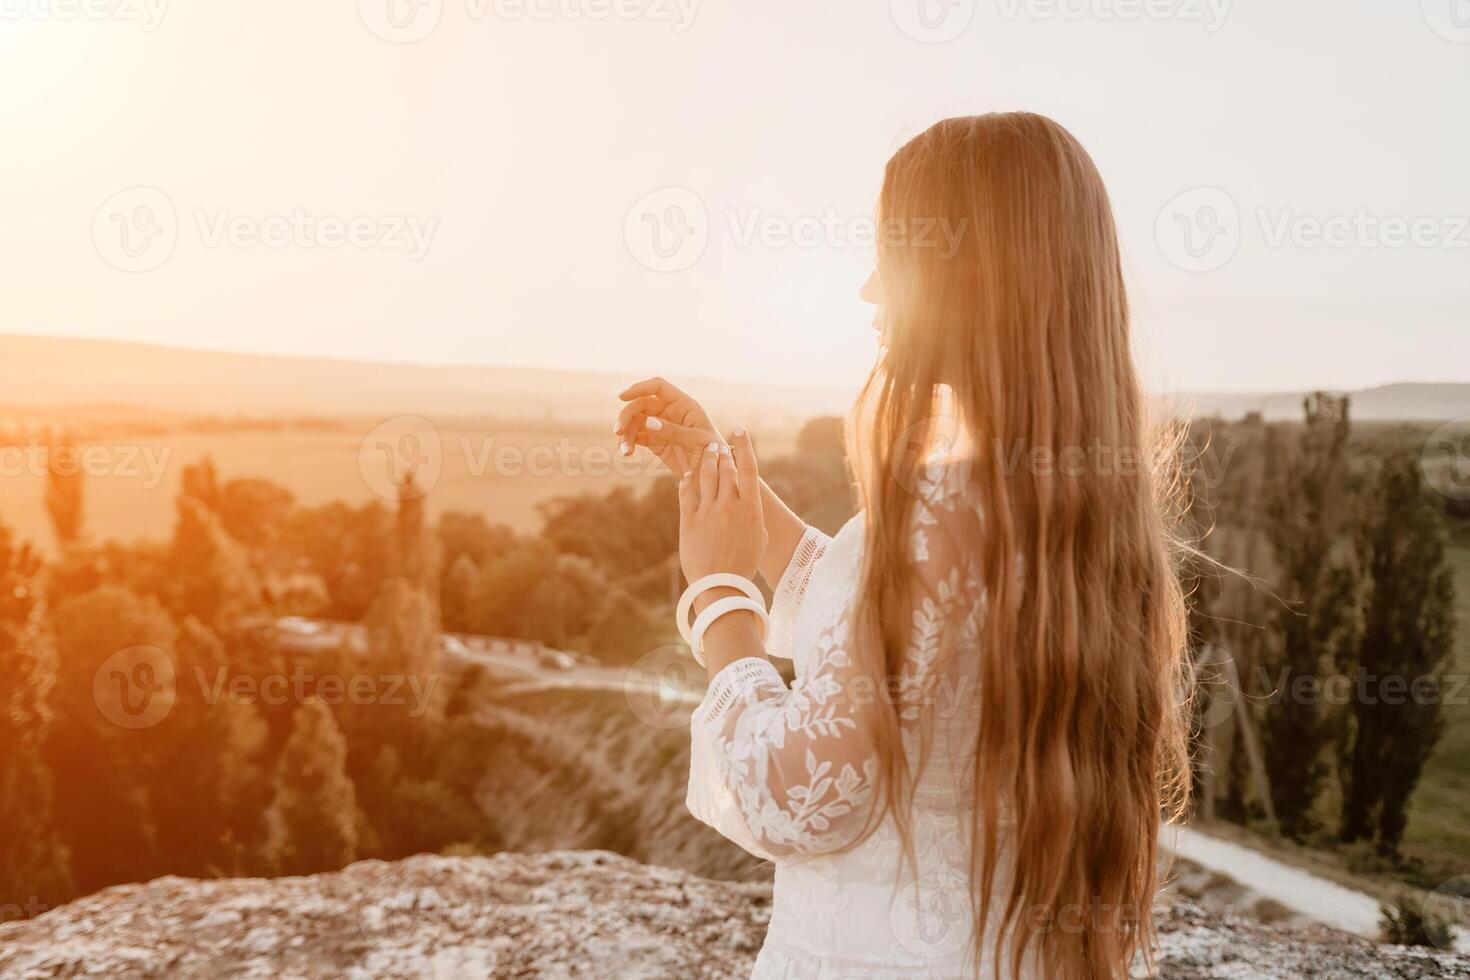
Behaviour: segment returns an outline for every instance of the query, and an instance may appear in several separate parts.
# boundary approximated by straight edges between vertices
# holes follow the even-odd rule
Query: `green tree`
[[[1357,729],[1353,740],[1347,791],[1343,802],[1341,836],[1346,843],[1373,837],[1386,852],[1395,852],[1406,825],[1405,808],[1442,729],[1440,675],[1450,655],[1454,632],[1452,572],[1446,561],[1444,529],[1437,507],[1425,495],[1418,459],[1402,452],[1382,462],[1366,511],[1356,530],[1357,548],[1369,581],[1364,628],[1357,658],[1360,682],[1352,705]]]
[[[624,590],[618,588],[607,599],[589,631],[586,644],[589,653],[608,663],[630,663],[653,647],[656,635],[648,616],[638,602]]]
[[[479,591],[471,611],[472,632],[532,639],[554,646],[565,646],[571,638],[588,631],[607,591],[607,578],[591,560],[572,554],[559,554],[553,545],[543,539],[527,539],[481,569]]]
[[[291,732],[275,769],[274,797],[266,813],[268,832],[267,854],[276,870],[285,875],[309,874],[341,868],[356,859],[360,838],[356,791],[346,772],[347,742],[328,708],[316,700],[308,700],[294,711]]]
[[[441,590],[441,600],[443,625],[447,630],[470,631],[473,620],[473,606],[480,588],[480,569],[469,554],[461,553],[454,561],[444,579]]]
[[[169,872],[198,877],[215,876],[233,868],[240,858],[232,844],[254,840],[261,834],[257,815],[269,800],[270,787],[259,760],[269,732],[254,702],[236,700],[230,693],[231,668],[224,646],[209,628],[192,616],[183,621],[176,644],[178,677],[176,700],[168,716],[158,725],[149,781],[153,812]]]
[[[64,547],[79,541],[83,525],[83,475],[80,456],[76,447],[64,437],[54,438],[48,432],[47,443],[47,471],[45,493],[45,505],[58,543]]]
[[[657,478],[645,494],[637,495],[630,487],[619,487],[601,497],[589,494],[574,497],[562,497],[538,506],[545,520],[542,537],[564,553],[588,559],[602,572],[616,579],[640,574],[677,552],[678,528],[677,482],[672,476]]]
[[[54,779],[42,753],[52,733],[53,718],[50,703],[58,668],[55,640],[36,581],[39,564],[28,548],[14,546],[9,529],[0,524],[0,746],[0,849],[0,921],[20,915],[30,915],[69,899],[73,892],[69,853],[60,838],[56,824]]]
[[[211,508],[219,517],[230,536],[252,550],[274,551],[278,546],[288,518],[294,506],[294,497],[289,491],[267,480],[243,478],[231,480],[216,489]]]
[[[414,477],[411,473],[400,485],[394,528],[393,548],[390,554],[389,574],[404,579],[414,588],[429,598],[437,609],[438,602],[440,548],[438,538],[432,533],[427,520],[427,495],[418,490]]]
[[[290,557],[323,579],[331,602],[322,615],[340,620],[360,621],[376,599],[389,572],[394,522],[393,516],[378,500],[356,508],[339,501],[315,508],[298,509],[289,517],[282,541]]]
[[[369,658],[374,671],[430,676],[436,671],[438,663],[438,622],[434,606],[425,593],[411,586],[404,578],[390,578],[384,584],[382,591],[365,618],[364,623],[367,629]]]
[[[261,586],[243,547],[229,535],[220,519],[200,498],[182,493],[177,502],[178,515],[170,558],[170,569],[174,576],[173,607],[178,616],[193,615],[211,627],[222,631],[231,627],[239,617],[260,607],[262,603]]]
[[[1318,392],[1304,402],[1305,426],[1292,446],[1276,428],[1267,433],[1266,532],[1279,568],[1279,590],[1292,604],[1277,611],[1276,642],[1263,651],[1261,665],[1276,687],[1263,716],[1262,739],[1271,793],[1283,835],[1301,840],[1314,828],[1312,810],[1323,784],[1335,724],[1316,697],[1299,696],[1299,683],[1320,683],[1323,677],[1349,667],[1354,640],[1357,581],[1352,564],[1333,560],[1334,546],[1345,528],[1346,443],[1349,435],[1348,400]]]
[[[73,858],[73,872],[79,889],[85,893],[120,882],[144,880],[156,874],[161,855],[148,790],[152,754],[159,744],[155,720],[175,696],[176,672],[172,669],[175,629],[168,615],[157,601],[111,585],[59,602],[53,611],[60,667],[54,700],[56,720],[44,754],[56,778],[56,822]],[[137,659],[118,661],[134,653]]]

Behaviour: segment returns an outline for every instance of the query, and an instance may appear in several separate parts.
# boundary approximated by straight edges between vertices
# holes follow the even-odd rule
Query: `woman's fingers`
[[[682,474],[690,468],[690,463],[695,454],[676,445],[671,445],[664,441],[651,438],[654,434],[645,429],[641,429],[629,438],[629,444],[647,447],[656,454],[674,474]],[[631,456],[631,449],[623,454]]]
[[[678,486],[678,495],[681,519],[687,518],[692,515],[697,508],[698,502],[698,492],[692,470],[686,470],[680,480]]]
[[[640,415],[656,416],[663,407],[661,400],[653,396],[644,396],[629,400],[620,411],[614,427],[614,433],[623,436],[631,435],[637,428]]]
[[[676,446],[690,452],[700,451],[710,440],[710,434],[707,430],[697,429],[677,424],[668,420],[650,416],[645,420],[643,429],[647,436],[647,444],[651,447]]]
[[[720,455],[718,442],[710,442],[705,448],[697,465],[698,470],[699,498],[701,506],[714,501],[717,497],[719,478],[717,465]]]
[[[635,383],[619,393],[619,398],[625,401],[640,397],[653,396],[665,402],[671,402],[688,397],[685,393],[660,377],[655,377]]]
[[[735,462],[729,445],[720,445],[718,470],[719,476],[718,499],[732,501],[739,498],[739,490]]]
[[[650,415],[635,432],[627,433],[620,437],[620,446],[626,439],[628,447],[624,452],[625,456],[631,454],[631,445],[643,445],[654,451],[674,472],[682,472],[688,468],[690,460],[698,457],[710,440],[710,433],[706,430],[690,428]]]
[[[745,498],[759,492],[759,478],[757,462],[750,434],[742,427],[736,427],[732,433],[732,450],[736,474],[737,487],[740,497]]]

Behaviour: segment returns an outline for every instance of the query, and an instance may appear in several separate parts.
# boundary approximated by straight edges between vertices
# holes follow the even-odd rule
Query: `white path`
[[[1176,854],[1211,870],[1225,874],[1240,884],[1291,909],[1325,924],[1371,938],[1378,934],[1379,907],[1376,899],[1300,869],[1275,860],[1255,850],[1184,827],[1166,827],[1163,843]]]

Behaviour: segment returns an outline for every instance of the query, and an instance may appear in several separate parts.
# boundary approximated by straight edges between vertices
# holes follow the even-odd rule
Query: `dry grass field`
[[[537,504],[556,497],[605,492],[622,484],[639,490],[667,470],[645,449],[630,459],[619,457],[610,429],[611,405],[607,424],[562,419],[357,418],[281,422],[259,421],[225,424],[186,419],[112,422],[100,417],[65,417],[82,457],[86,533],[94,539],[161,539],[172,533],[175,500],[184,468],[207,456],[213,460],[222,479],[261,478],[285,487],[305,506],[340,500],[355,505],[392,496],[389,468],[414,459],[428,488],[431,513],[474,512],[528,533],[541,527]],[[25,421],[33,433],[0,447],[0,517],[23,537],[48,550],[55,544],[44,505],[44,465],[33,462],[41,455],[28,447],[35,432],[54,421],[33,416]],[[762,433],[761,452],[768,457],[789,453],[794,445],[794,429]]]

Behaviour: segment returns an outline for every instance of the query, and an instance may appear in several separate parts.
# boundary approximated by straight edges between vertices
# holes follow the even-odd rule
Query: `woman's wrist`
[[[760,483],[764,524],[767,535],[766,546],[759,562],[759,571],[770,587],[774,589],[788,565],[808,526],[779,498],[764,480]]]
[[[719,617],[706,630],[702,640],[701,651],[711,679],[727,665],[741,659],[764,656],[763,624],[757,614],[750,610],[738,609]]]
[[[696,616],[715,602],[723,598],[743,596],[747,594],[737,588],[720,586],[706,589],[694,598],[692,608]]]

